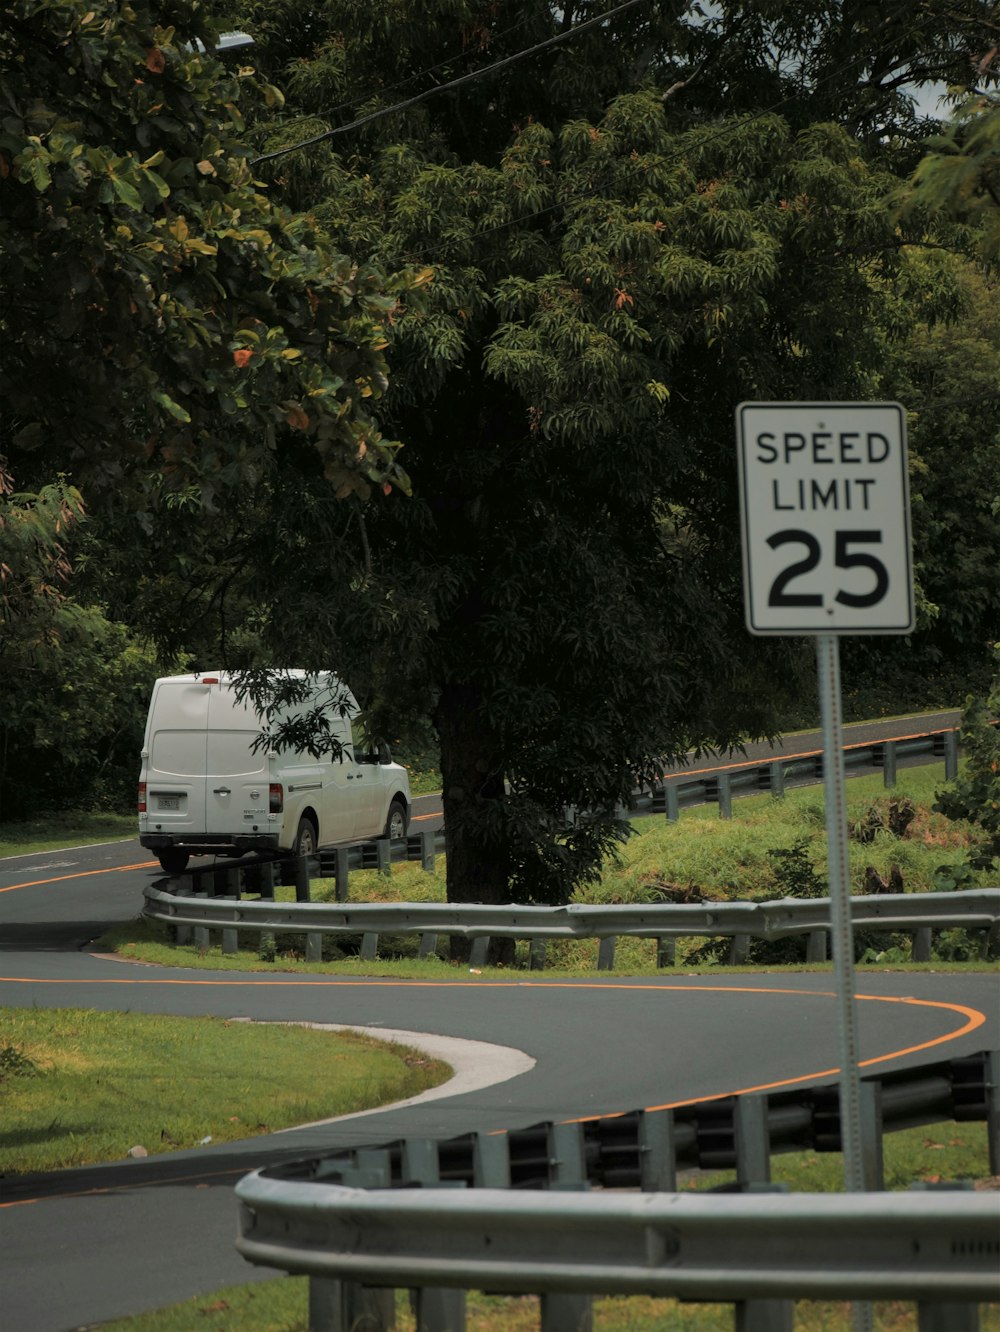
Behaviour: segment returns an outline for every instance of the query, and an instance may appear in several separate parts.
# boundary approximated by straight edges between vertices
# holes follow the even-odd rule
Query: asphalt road
[[[95,956],[86,945],[109,925],[137,915],[144,885],[161,872],[133,842],[0,861],[0,1005],[81,1007],[328,1023],[415,1033],[411,1041],[448,1039],[463,1044],[434,1047],[467,1079],[418,1102],[244,1142],[48,1175],[0,1181],[0,1253],[4,1271],[0,1318],[2,1332],[65,1332],[260,1275],[235,1253],[234,1180],[255,1165],[406,1136],[442,1136],[696,1100],[708,1096],[831,1079],[837,1063],[836,1010],[830,975],[630,978],[491,980],[471,975],[436,983],[161,970]],[[881,1067],[900,1067],[1000,1045],[1000,975],[864,975],[858,1004],[861,1059]],[[923,718],[918,728],[888,724],[890,736],[931,728]],[[797,736],[786,752],[803,752],[808,739]]]

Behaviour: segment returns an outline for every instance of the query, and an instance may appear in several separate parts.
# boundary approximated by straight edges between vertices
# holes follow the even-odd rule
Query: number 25
[[[835,532],[834,560],[836,567],[843,569],[861,567],[869,569],[875,575],[875,585],[869,592],[857,593],[839,590],[834,599],[842,605],[859,608],[871,607],[883,599],[889,587],[889,574],[883,562],[870,553],[849,550],[853,544],[881,544],[882,532],[874,530],[849,530]],[[815,569],[821,561],[822,551],[819,540],[810,532],[800,529],[787,529],[771,535],[766,544],[773,550],[792,542],[806,546],[806,557],[785,568],[772,582],[767,603],[772,607],[796,607],[823,606],[823,597],[817,593],[785,591],[791,582]]]

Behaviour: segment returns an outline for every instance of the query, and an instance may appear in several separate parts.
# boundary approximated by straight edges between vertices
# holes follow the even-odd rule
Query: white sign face
[[[757,635],[882,634],[911,632],[914,623],[905,414],[899,403],[746,403],[739,404],[736,413],[741,491],[741,517],[746,618],[750,632]]]

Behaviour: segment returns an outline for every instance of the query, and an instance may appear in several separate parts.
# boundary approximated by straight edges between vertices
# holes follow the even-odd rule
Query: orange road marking
[[[471,988],[478,983],[465,981],[327,980],[318,981],[226,980],[149,979],[145,978],[81,979],[72,981],[38,980],[22,977],[0,977],[0,982],[32,984],[102,984],[227,986],[308,985],[357,987],[366,985],[431,988]],[[978,1010],[957,1003],[903,997],[856,994],[855,999],[860,1002],[900,1004],[949,1010],[966,1017],[964,1025],[953,1032],[860,1061],[859,1068],[903,1057],[954,1040],[975,1030],[986,1023],[986,1016]],[[581,983],[568,981],[551,983],[548,988],[658,990],[695,994],[720,993],[760,994],[833,999],[835,992],[762,987],[649,984],[627,985],[616,982]],[[0,1203],[0,1210],[34,1204],[45,1200],[106,1195],[120,1191],[169,1184],[184,1184],[250,1173],[251,1167],[235,1167],[228,1170],[106,1186],[66,1193]],[[735,1096],[768,1091],[838,1075],[840,1068],[833,1067],[781,1080],[642,1108],[647,1111],[673,1109]],[[484,983],[489,988],[545,988],[546,983],[531,982],[493,981]],[[619,1111],[585,1116],[560,1122],[582,1123],[625,1116],[633,1111]]]
[[[51,878],[11,885],[0,888],[0,893],[36,886],[42,886],[61,881],[82,877],[89,877],[93,875],[117,872],[123,872],[154,867],[158,861],[149,861],[137,864],[78,872],[71,874],[56,876]]]

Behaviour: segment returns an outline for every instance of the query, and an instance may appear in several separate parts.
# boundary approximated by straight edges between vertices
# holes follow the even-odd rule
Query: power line
[[[625,0],[622,4],[533,46],[512,54],[490,65],[466,74],[405,100],[367,114],[347,124],[324,132],[295,144],[262,155],[251,161],[251,167],[255,168],[259,165],[356,129],[389,115],[400,112],[420,103],[439,93],[452,90],[496,72],[541,51],[563,42],[640,4],[646,0]]]

